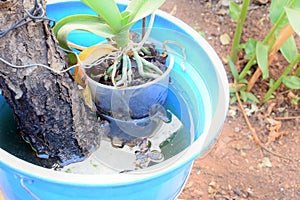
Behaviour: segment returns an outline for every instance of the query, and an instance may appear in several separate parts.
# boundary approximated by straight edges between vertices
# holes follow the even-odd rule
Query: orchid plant
[[[154,79],[158,77],[163,73],[161,69],[152,63],[143,58],[140,54],[150,54],[149,50],[143,46],[149,36],[154,20],[155,12],[166,0],[132,0],[123,12],[120,12],[116,3],[114,0],[80,0],[85,4],[95,11],[99,15],[81,14],[66,17],[57,22],[54,28],[54,33],[58,40],[61,47],[67,50],[71,50],[74,45],[68,41],[68,37],[71,32],[75,30],[78,30],[92,33],[108,39],[109,43],[107,44],[99,44],[89,48],[83,49],[81,56],[77,56],[77,62],[82,62],[78,59],[85,58],[89,64],[94,63],[106,57],[114,57],[114,63],[108,68],[104,74],[99,74],[99,76],[110,76],[111,79],[114,86],[126,86],[132,79],[132,64],[130,59],[135,59],[138,71],[141,77]],[[150,15],[151,15],[147,30],[140,41],[132,41],[131,36],[130,29],[136,22],[143,19]],[[116,76],[117,67],[122,67],[120,76]]]

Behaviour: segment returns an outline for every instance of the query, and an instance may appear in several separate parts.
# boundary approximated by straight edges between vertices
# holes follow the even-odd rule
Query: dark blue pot
[[[168,63],[168,67],[164,74],[158,78],[150,82],[141,85],[128,87],[124,88],[118,88],[102,84],[95,81],[89,77],[88,78],[89,85],[92,93],[93,99],[97,108],[100,113],[104,113],[110,115],[115,118],[119,119],[121,117],[127,121],[131,119],[138,119],[146,117],[149,115],[149,112],[153,106],[159,105],[163,105],[167,98],[168,93],[169,77],[174,62],[172,56],[169,56]]]

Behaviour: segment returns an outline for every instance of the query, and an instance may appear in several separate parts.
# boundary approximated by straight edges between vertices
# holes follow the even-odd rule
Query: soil
[[[191,174],[185,187],[178,199],[186,200],[193,199],[257,199],[261,200],[278,199],[287,200],[300,199],[300,117],[300,109],[297,104],[291,104],[292,96],[300,95],[300,91],[291,91],[281,87],[275,94],[276,98],[264,104],[251,105],[244,103],[244,107],[248,114],[250,122],[256,132],[259,139],[265,147],[271,151],[267,151],[256,144],[237,103],[230,105],[226,121],[217,141],[206,153],[195,160]],[[231,20],[229,16],[228,0],[167,0],[162,9],[185,22],[204,35],[209,44],[214,48],[223,62],[230,82],[234,82],[225,58],[229,55],[231,47],[231,41],[221,40],[222,37],[233,38],[236,23]],[[246,42],[250,37],[260,41],[265,37],[271,25],[269,18],[269,2],[261,1],[252,1],[248,14],[241,42]],[[273,79],[278,77],[287,64],[280,53],[275,55],[275,60],[270,67],[270,75]],[[268,82],[259,80],[251,91],[256,95],[261,98],[268,88]]]

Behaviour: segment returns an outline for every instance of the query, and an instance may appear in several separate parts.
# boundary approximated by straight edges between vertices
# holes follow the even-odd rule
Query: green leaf
[[[259,101],[254,94],[250,92],[240,91],[240,98],[245,102],[256,102],[258,103]]]
[[[54,32],[55,35],[59,42],[59,44],[62,48],[69,49],[67,38],[70,33],[75,30],[80,30],[90,32],[95,34],[106,38],[112,37],[115,35],[114,34],[111,30],[107,24],[103,24],[102,20],[99,17],[91,15],[83,14],[79,14],[81,15],[75,15],[66,17],[56,23],[55,27],[53,28]]]
[[[291,89],[300,89],[300,78],[296,76],[284,76],[283,79],[283,84],[287,87]]]
[[[82,2],[94,10],[97,14],[101,16],[101,20],[102,18],[111,28],[114,33],[121,31],[122,27],[122,19],[121,14],[119,10],[115,1],[113,0],[81,0]]]
[[[246,91],[247,87],[247,85],[245,85],[239,88],[241,89],[238,90],[242,91]]]
[[[128,25],[126,26],[129,26],[136,22],[137,21],[151,14],[152,13],[162,5],[165,1],[166,0],[132,0],[129,4],[124,12],[129,12],[130,14],[130,16],[128,20]]]
[[[300,98],[297,94],[296,97],[295,97],[290,101],[295,105],[297,105],[299,100],[300,100]]]
[[[300,36],[300,25],[299,21],[300,17],[300,8],[285,8],[286,13],[289,21],[295,32]]]
[[[250,59],[254,56],[256,51],[256,47],[257,41],[252,38],[250,38],[247,42],[244,47],[245,51],[245,58],[249,60]]]
[[[275,24],[275,23],[278,19],[280,16],[283,11],[284,13],[284,7],[288,5],[291,0],[272,0],[270,7],[270,18],[272,23]],[[288,23],[287,19],[285,19],[282,26],[287,24]]]
[[[229,11],[230,17],[233,19],[231,20],[237,21],[240,15],[241,11],[241,9],[238,4],[232,1],[230,1],[229,7]]]
[[[206,33],[203,31],[199,31],[198,33],[204,38],[206,38]]]
[[[234,93],[238,91],[237,88],[233,87],[235,88],[231,87],[230,88],[230,93]]]
[[[295,40],[293,36],[291,36],[283,45],[280,49],[281,52],[288,62],[290,63],[296,59],[298,55],[298,50]]]
[[[229,64],[231,72],[234,77],[234,79],[238,81],[239,79],[239,74],[237,69],[231,58],[229,56],[228,61],[229,59]]]
[[[232,96],[230,100],[230,104],[232,104],[236,102],[237,102],[237,100],[236,96]]]
[[[268,56],[269,46],[267,45],[265,45],[261,42],[257,42],[256,48],[256,52],[257,60],[259,66],[262,72],[262,76],[264,80],[265,79],[269,77],[268,60]]]
[[[128,24],[128,21],[130,17],[130,14],[132,14],[128,11],[124,12],[121,13],[122,21],[121,19],[122,23],[122,26],[126,26],[124,25]]]
[[[251,100],[250,101],[258,103],[259,101],[256,96],[252,93],[250,92],[246,92],[247,99]]]
[[[247,100],[247,96],[245,91],[240,91],[240,97],[243,102],[246,102]]]
[[[243,84],[248,84],[248,80],[246,79],[242,79],[238,81],[240,82],[238,83]]]

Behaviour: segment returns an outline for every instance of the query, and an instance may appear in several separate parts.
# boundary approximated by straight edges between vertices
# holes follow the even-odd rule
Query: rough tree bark
[[[2,94],[7,100],[14,112],[18,125],[19,132],[23,138],[29,141],[40,157],[48,157],[53,161],[58,162],[62,165],[83,159],[86,155],[98,146],[102,135],[107,129],[85,105],[81,94],[70,73],[66,73],[58,74],[42,67],[37,66],[28,68],[17,69],[0,62],[0,87],[2,90]],[[55,69],[60,70],[66,68],[65,60],[63,55],[57,48],[57,43],[52,34],[48,21],[41,22],[33,22],[13,30],[0,39],[0,57],[14,64],[21,65],[32,63],[39,63],[48,65]],[[26,14],[25,9],[31,9],[34,4],[34,0],[0,0],[0,31],[7,29]],[[45,162],[46,168],[55,163]]]

